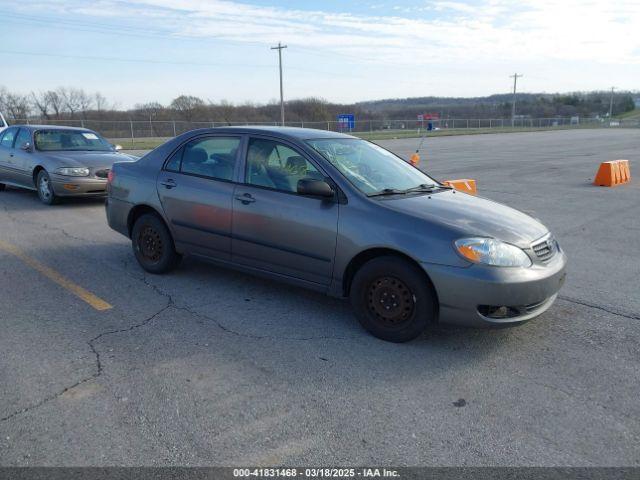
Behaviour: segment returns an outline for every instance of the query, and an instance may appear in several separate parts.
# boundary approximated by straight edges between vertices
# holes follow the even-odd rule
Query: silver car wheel
[[[51,197],[51,191],[50,187],[49,180],[46,176],[42,175],[40,178],[39,186],[39,190],[42,198],[47,201],[49,201]]]

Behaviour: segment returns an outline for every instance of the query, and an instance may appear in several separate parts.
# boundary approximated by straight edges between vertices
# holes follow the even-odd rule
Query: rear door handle
[[[177,187],[177,185],[174,180],[170,179],[166,180],[168,181],[161,182],[161,185],[165,186],[167,189],[171,189],[172,188]]]
[[[236,195],[235,198],[243,203],[243,204],[247,205],[247,204],[255,202],[257,200],[249,193],[245,193],[241,195]]]

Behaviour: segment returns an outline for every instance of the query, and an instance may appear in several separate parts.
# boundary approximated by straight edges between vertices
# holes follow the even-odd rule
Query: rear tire
[[[6,185],[2,183],[0,183],[0,191],[4,191],[6,187]]]
[[[419,336],[435,318],[437,301],[429,280],[419,268],[403,258],[392,256],[374,258],[362,266],[356,273],[351,286],[350,300],[358,319],[364,328],[375,336],[383,340],[397,343],[409,341]]]
[[[51,180],[48,174],[45,170],[41,170],[37,175],[36,184],[39,200],[46,205],[53,205],[58,202],[58,198],[54,193],[52,185]]]
[[[176,268],[180,262],[182,257],[176,252],[174,243],[171,234],[163,221],[156,214],[143,214],[136,220],[132,230],[132,245],[135,257],[142,268],[150,273],[159,274],[166,273]]]

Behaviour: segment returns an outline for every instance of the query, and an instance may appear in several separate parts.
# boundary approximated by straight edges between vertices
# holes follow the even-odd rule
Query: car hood
[[[43,153],[44,156],[58,163],[60,167],[83,167],[94,168],[98,167],[105,168],[110,168],[116,162],[131,162],[137,160],[137,157],[125,154],[113,152],[97,152],[75,151],[67,152],[49,152]]]
[[[531,242],[545,235],[549,230],[538,221],[523,212],[493,201],[484,198],[453,191],[442,191],[431,195],[397,196],[379,200],[386,207],[416,217],[448,227],[460,236],[474,236],[491,237],[525,248],[530,246]]]

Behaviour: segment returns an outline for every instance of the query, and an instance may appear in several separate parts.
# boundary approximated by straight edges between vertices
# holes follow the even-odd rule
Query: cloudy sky
[[[281,41],[289,47],[284,52],[286,98],[317,96],[338,102],[427,95],[472,96],[510,91],[513,72],[525,74],[519,81],[520,91],[549,92],[616,88],[640,89],[640,0],[455,0],[451,1],[327,0],[127,0],[1,0],[0,85],[26,93],[64,85],[99,91],[123,108],[147,100],[166,103],[179,94],[193,94],[212,101],[265,102],[278,98],[277,54],[269,48]]]

